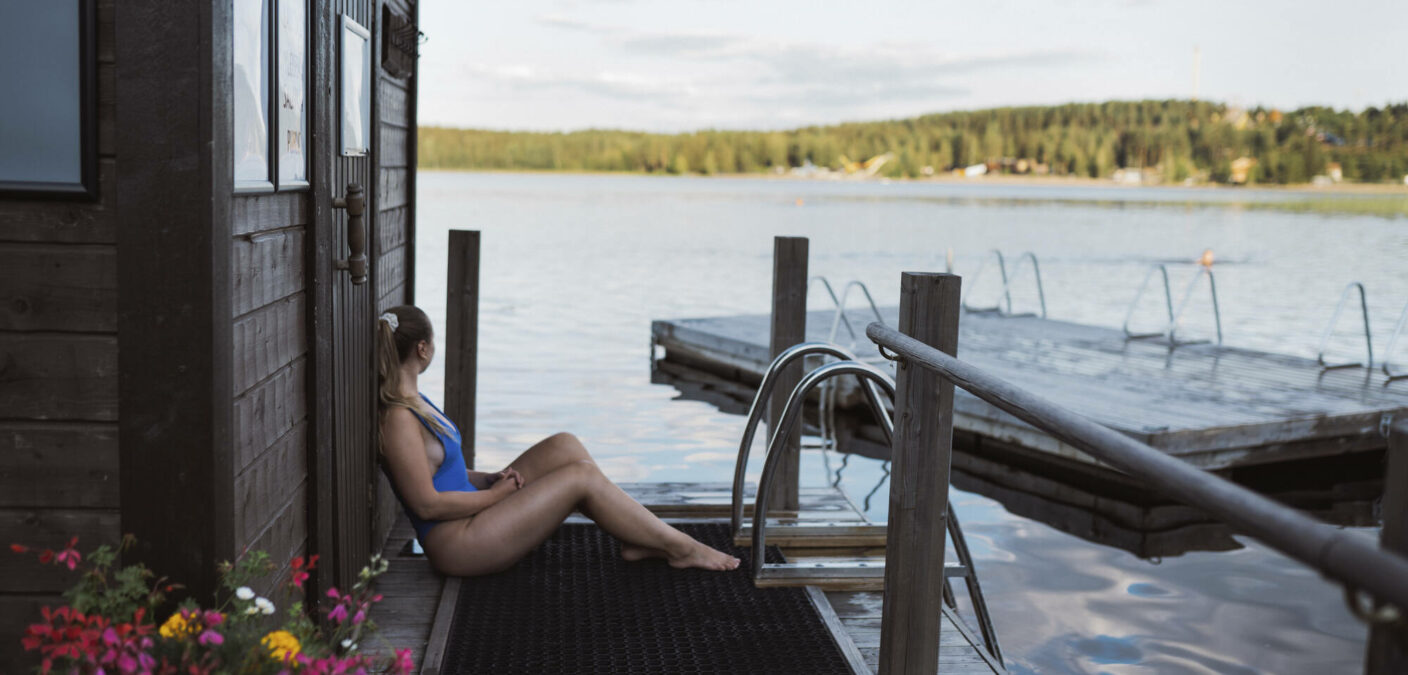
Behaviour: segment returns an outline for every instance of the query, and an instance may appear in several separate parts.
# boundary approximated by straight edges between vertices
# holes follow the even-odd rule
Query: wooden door
[[[315,359],[310,391],[317,420],[313,445],[315,494],[310,501],[315,547],[322,557],[319,591],[331,585],[349,589],[373,552],[372,507],[375,497],[375,368],[373,356],[375,272],[370,264],[376,221],[376,156],[372,140],[376,107],[376,0],[316,0],[315,64],[322,109],[316,116],[315,199],[315,268],[311,273],[318,288],[314,307]]]

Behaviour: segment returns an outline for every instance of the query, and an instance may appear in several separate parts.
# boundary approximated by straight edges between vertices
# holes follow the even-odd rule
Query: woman
[[[740,560],[704,545],[660,520],[605,477],[581,443],[569,433],[557,433],[530,447],[501,472],[489,473],[466,470],[457,429],[418,389],[417,380],[432,361],[435,351],[431,324],[424,312],[414,306],[399,306],[378,317],[377,340],[382,454],[396,492],[434,569],[446,575],[469,576],[505,570],[547,538],[575,510],[583,513],[620,541],[622,557],[628,561],[658,556],[676,568],[735,569]]]

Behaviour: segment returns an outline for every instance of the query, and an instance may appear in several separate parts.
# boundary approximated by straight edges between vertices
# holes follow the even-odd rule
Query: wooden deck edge
[[[422,660],[421,675],[440,675],[452,620],[454,616],[462,579],[458,577],[453,576],[445,578]]]
[[[979,637],[975,635],[964,621],[946,605],[941,605],[941,612],[975,649],[977,653],[992,670],[998,675],[1008,675],[1005,667],[996,661],[988,651]]]
[[[858,675],[870,675],[871,671],[847,630],[822,590],[815,586],[806,586],[805,590],[810,601],[830,633],[835,644],[841,651],[848,663],[852,672]]]

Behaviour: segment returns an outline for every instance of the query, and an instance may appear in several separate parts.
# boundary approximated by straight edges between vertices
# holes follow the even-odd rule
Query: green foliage
[[[87,556],[87,568],[80,576],[78,582],[63,593],[66,602],[76,611],[86,614],[100,614],[118,621],[131,621],[139,607],[153,612],[164,599],[163,589],[174,589],[175,585],[162,585],[161,580],[154,580],[155,574],[141,564],[115,568],[120,552],[130,548],[134,541],[130,535],[126,535],[119,550],[103,544]]]
[[[1408,169],[1408,103],[1353,112],[1313,106],[1286,113],[1263,108],[1241,110],[1206,101],[1152,100],[1003,108],[927,115],[909,119],[846,124],[781,131],[738,131],[710,130],[673,135],[611,130],[590,130],[567,133],[511,132],[424,127],[419,130],[419,166],[434,169],[612,171],[651,173],[760,173],[812,164],[839,170],[842,156],[858,162],[890,151],[896,157],[881,170],[888,177],[922,176],[925,166],[939,173],[983,162],[1009,171],[1014,160],[1026,159],[1056,175],[1107,177],[1120,168],[1150,169],[1172,181],[1201,176],[1220,183],[1230,179],[1230,161],[1243,156],[1259,160],[1253,174],[1258,183],[1301,183],[1325,172],[1331,162],[1340,164],[1346,181],[1399,181]]]

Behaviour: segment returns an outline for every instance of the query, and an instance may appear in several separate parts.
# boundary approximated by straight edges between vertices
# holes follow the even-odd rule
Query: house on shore
[[[53,548],[77,534],[82,551],[133,533],[139,545],[129,554],[207,600],[216,585],[216,563],[262,549],[284,564],[295,555],[321,555],[315,589],[348,585],[391,527],[398,507],[375,461],[373,319],[385,307],[411,302],[414,294],[417,3],[413,0],[234,0],[182,3],[153,0],[63,0],[8,4],[0,13],[0,207],[0,540]],[[18,672],[33,660],[18,645],[24,627],[72,581],[71,573],[6,551],[0,557],[0,672]]]

